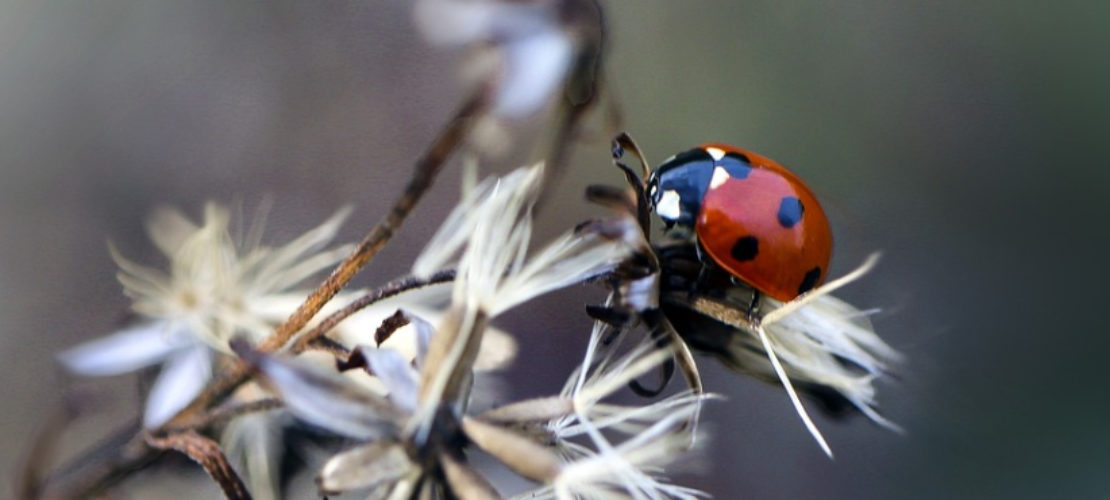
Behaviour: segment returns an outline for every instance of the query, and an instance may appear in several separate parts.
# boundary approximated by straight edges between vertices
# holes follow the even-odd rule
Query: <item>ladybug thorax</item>
[[[668,158],[652,173],[648,183],[648,196],[651,202],[652,209],[664,222],[669,230],[674,226],[690,229],[694,228],[702,208],[702,203],[708,191],[728,178],[734,176],[741,178],[746,177],[751,168],[747,159],[742,155],[713,148],[695,148]]]
[[[652,209],[664,222],[668,229],[676,225],[689,228],[694,226],[708,182],[704,171],[706,166],[697,161],[686,163],[678,163],[678,157],[674,157],[653,173],[648,184],[648,193]],[[711,162],[707,168],[712,169]]]

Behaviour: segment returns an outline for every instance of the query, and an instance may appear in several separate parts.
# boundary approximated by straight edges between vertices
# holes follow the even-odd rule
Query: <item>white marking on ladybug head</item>
[[[659,200],[656,204],[655,209],[656,213],[661,217],[668,220],[676,220],[680,217],[681,211],[681,202],[679,193],[674,190],[665,190]]]
[[[725,151],[719,148],[713,147],[708,147],[704,150],[716,161],[720,161],[725,155]]]
[[[713,173],[709,187],[710,189],[714,189],[725,183],[731,177],[729,173],[722,167],[716,167],[713,172]]]

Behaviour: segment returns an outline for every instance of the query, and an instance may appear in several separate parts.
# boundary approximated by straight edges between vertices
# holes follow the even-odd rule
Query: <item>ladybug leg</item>
[[[708,276],[709,272],[708,266],[702,265],[699,269],[696,277],[690,284],[688,291],[688,299],[692,299],[698,295],[705,288],[704,286]]]
[[[752,295],[746,310],[747,318],[749,321],[754,323],[759,308],[761,296],[761,292],[753,288]]]
[[[700,395],[704,394],[704,388],[699,371],[690,349],[661,310],[655,310],[642,315],[644,322],[650,327],[658,347],[666,349],[673,349],[674,356],[666,360],[660,368],[660,386],[653,390],[649,390],[635,380],[629,383],[630,389],[637,394],[646,397],[654,397],[661,393],[676,371],[676,367],[680,369],[688,387],[695,394]],[[697,423],[696,415],[688,424],[689,428],[696,429]]]
[[[660,365],[658,386],[650,389],[645,387],[637,380],[630,381],[628,385],[633,392],[642,397],[655,397],[663,392],[675,373],[676,365],[674,357],[669,357]],[[664,318],[658,309],[645,314],[645,321],[652,326],[652,336],[657,347],[661,349],[668,349],[673,339],[663,327]]]
[[[594,319],[602,322],[614,327],[619,328],[626,326],[631,322],[632,316],[631,311],[626,307],[620,306],[587,305],[586,308],[587,315]]]
[[[587,305],[587,314],[592,318],[614,327],[611,332],[601,339],[601,345],[610,346],[624,330],[623,328],[631,323],[634,316],[630,308],[623,306],[609,306]],[[629,388],[638,395],[644,397],[655,397],[663,392],[676,371],[676,364],[674,358],[669,358],[660,366],[658,387],[652,388],[647,388],[637,380],[629,381]],[[660,348],[666,348],[670,341],[668,337],[660,335],[655,335],[655,343]]]
[[[708,286],[710,276],[713,270],[711,266],[713,266],[712,261],[704,251],[700,244],[693,246],[696,254],[696,261],[700,263],[697,274],[690,286],[688,297],[691,300],[697,296],[702,294],[703,291],[712,290],[712,286]]]
[[[586,190],[586,195],[587,201],[597,204],[618,212],[627,213],[637,217],[639,216],[640,208],[639,202],[625,190],[610,186],[604,185],[589,185]]]
[[[601,344],[605,346],[611,345],[619,336],[623,332],[625,327],[631,324],[634,317],[633,311],[627,306],[620,305],[616,306],[590,305],[586,305],[586,311],[588,316],[595,320],[600,321],[612,327],[611,331],[602,338]]]
[[[668,358],[660,367],[660,378],[658,387],[650,389],[646,388],[637,380],[633,380],[629,382],[629,388],[636,394],[642,397],[649,398],[657,396],[662,393],[675,373],[676,364],[673,358]]]

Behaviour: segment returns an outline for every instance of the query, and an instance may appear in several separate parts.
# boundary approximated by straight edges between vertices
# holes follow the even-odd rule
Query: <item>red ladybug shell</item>
[[[746,150],[723,144],[712,143],[699,146],[718,161],[726,154],[746,158],[751,168],[748,172],[731,173],[723,168],[716,168],[696,219],[695,232],[703,248],[717,264],[763,293],[781,301],[788,301],[822,283],[827,271],[832,249],[832,235],[826,215],[810,189],[795,175],[770,158]]]

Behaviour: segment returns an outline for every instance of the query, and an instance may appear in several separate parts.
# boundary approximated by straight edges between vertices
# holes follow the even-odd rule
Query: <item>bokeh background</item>
[[[782,392],[703,362],[708,387],[728,398],[708,407],[709,447],[676,471],[675,479],[723,498],[1088,498],[1110,496],[1110,379],[1105,369],[1110,339],[1105,310],[1110,183],[1107,167],[1110,8],[1095,2],[849,2],[760,0],[687,2],[644,0],[608,4],[611,33],[608,72],[630,131],[655,161],[700,142],[719,139],[759,151],[792,166],[824,199],[837,236],[833,273],[845,272],[877,248],[886,256],[877,271],[842,294],[856,304],[884,309],[874,320],[883,336],[909,356],[897,382],[880,384],[882,409],[909,432],[897,436],[864,421],[818,419],[838,457],[829,462],[806,434]],[[127,309],[104,244],[109,238],[137,261],[158,263],[141,227],[150,208],[169,203],[197,215],[208,198],[254,207],[265,195],[273,199],[267,241],[282,242],[350,202],[358,208],[342,235],[354,241],[385,211],[419,155],[466,90],[458,78],[463,52],[427,46],[414,32],[409,3],[397,0],[313,2],[140,1],[56,2],[0,0],[0,402],[0,485],[6,493],[32,433],[59,402],[68,382],[53,365],[52,352],[113,330]],[[556,391],[580,351],[588,326],[578,289],[538,301],[502,323],[525,339],[509,390],[516,395]],[[586,184],[622,182],[608,163],[606,128],[594,118],[541,221],[541,235],[552,235],[599,211],[581,201]],[[450,168],[393,243],[358,279],[367,286],[400,275],[458,194],[458,166]],[[70,448],[85,445],[138,408],[133,377],[81,385],[103,404],[65,438]],[[134,498],[217,495],[202,475],[155,473],[126,484]]]

